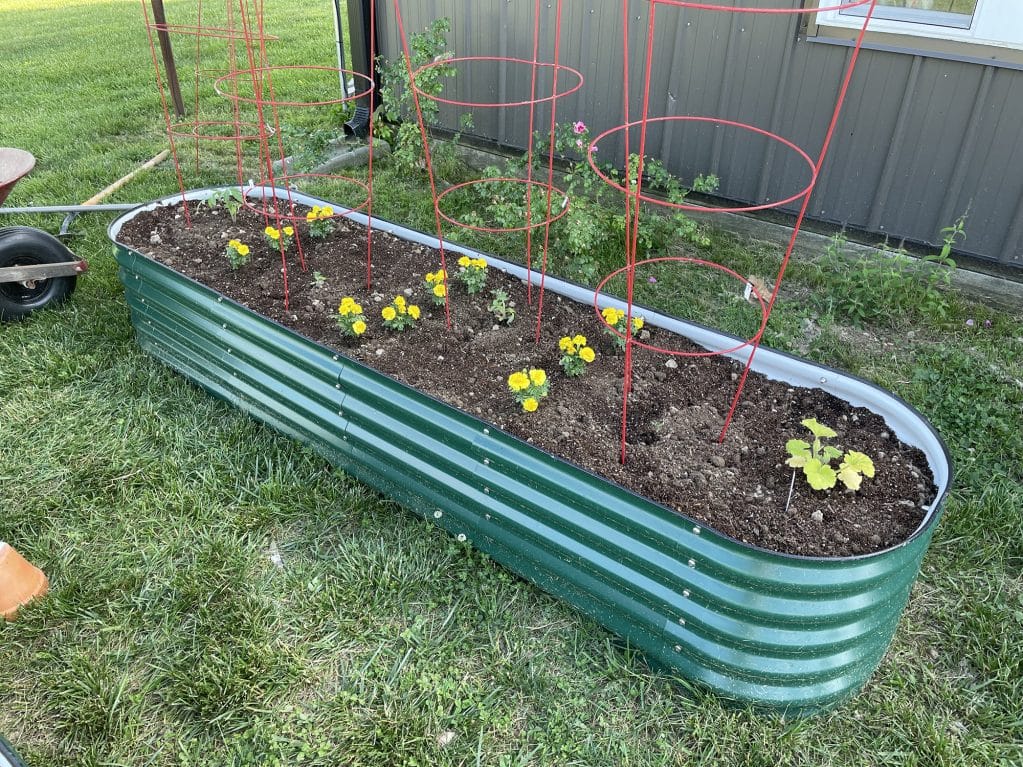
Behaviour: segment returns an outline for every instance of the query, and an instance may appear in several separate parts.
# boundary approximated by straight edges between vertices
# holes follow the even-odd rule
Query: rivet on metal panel
[[[490,464],[490,459],[485,457],[483,461],[484,465],[489,466]]]
[[[688,589],[684,589],[682,593],[683,597],[685,598],[689,598],[690,596],[690,592]]]
[[[229,348],[226,350],[228,355],[232,354],[232,349]]]
[[[683,626],[687,624],[685,618],[681,617],[678,620],[679,625]]]
[[[141,298],[140,301],[140,303],[145,303],[145,298]]]
[[[348,441],[348,436],[346,435],[343,436],[343,441]]]
[[[484,491],[486,494],[490,494],[491,491],[489,487],[484,487]]]
[[[218,297],[217,300],[218,303],[222,303],[223,299],[223,297]]]
[[[701,531],[701,529],[697,526],[692,527],[692,532],[697,535],[699,535]]]
[[[825,377],[821,377],[820,379],[820,383],[823,384],[827,383],[827,378]]]
[[[681,652],[682,650],[682,646],[677,644],[674,647],[675,652]]]
[[[335,383],[335,388],[338,389],[342,388],[341,387],[340,383],[336,384]]]
[[[491,515],[488,513],[485,514],[485,519],[488,520],[492,519],[491,518]]]
[[[467,538],[465,534],[461,533],[457,535],[457,540],[460,542],[465,542]]]
[[[696,564],[695,560],[693,559],[689,559],[688,562],[688,566],[691,568],[695,568]]]
[[[339,410],[338,413],[339,416],[343,416],[343,411],[341,410]]]
[[[443,513],[440,509],[436,510],[435,510],[433,514],[434,518],[438,518],[438,519],[442,517]]]
[[[484,428],[483,430],[483,434],[488,435],[490,434],[490,430],[488,428]]]
[[[338,361],[339,357],[336,355],[334,355],[332,359],[334,360],[332,361]]]
[[[227,328],[227,324],[225,323],[222,324],[222,329],[226,329]]]

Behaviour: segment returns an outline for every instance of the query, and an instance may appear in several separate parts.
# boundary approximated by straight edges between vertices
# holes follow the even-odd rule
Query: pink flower
[[[573,129],[575,134],[581,134],[586,131],[586,126],[582,121],[578,121],[574,123]]]
[[[577,139],[576,142],[576,146],[580,148],[583,146],[583,142],[581,139]]]
[[[590,152],[593,153],[597,152],[598,151],[598,147],[596,145],[592,145],[591,147],[590,145]]]

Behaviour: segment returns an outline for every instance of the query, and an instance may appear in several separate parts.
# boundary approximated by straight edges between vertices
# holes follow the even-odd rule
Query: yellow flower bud
[[[285,226],[283,229],[284,234],[288,236],[293,236],[294,232],[294,228],[291,226]]]
[[[578,334],[572,338],[572,343],[577,346],[581,347],[586,345],[587,341],[586,337]]]
[[[643,328],[645,323],[643,317],[634,317],[632,321],[635,330],[639,330]]]

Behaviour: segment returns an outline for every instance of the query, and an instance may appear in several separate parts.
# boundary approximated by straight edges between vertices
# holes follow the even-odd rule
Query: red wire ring
[[[494,233],[525,231],[557,221],[567,213],[569,206],[567,195],[561,190],[540,181],[508,177],[498,177],[472,180],[455,185],[444,191],[437,196],[436,204],[438,214],[446,221],[457,226],[471,230]],[[440,203],[443,197],[457,190],[474,185],[491,183],[492,182],[510,182],[539,187],[543,189],[555,192],[560,195],[564,201],[561,205],[556,215],[552,216],[549,220],[545,217],[535,220],[530,224],[519,227],[500,228],[475,226],[461,222],[447,215],[440,207]]]
[[[666,116],[646,119],[647,124],[658,122],[675,121],[704,122],[741,128],[770,138],[793,150],[806,161],[811,173],[810,181],[801,191],[783,199],[764,204],[739,207],[719,207],[674,203],[667,200],[640,194],[639,199],[648,203],[679,210],[709,213],[720,212],[746,212],[776,208],[803,197],[813,190],[817,177],[815,162],[800,147],[781,136],[749,124],[716,118],[700,116]],[[588,147],[587,160],[592,170],[603,180],[613,188],[623,193],[636,197],[634,193],[626,190],[625,186],[614,181],[598,167],[594,158],[597,142],[609,135],[643,124],[642,120],[632,122],[611,128],[595,137]]]
[[[361,73],[341,68],[315,65],[290,65],[286,66],[270,66],[236,70],[217,78],[214,82],[214,89],[217,94],[231,100],[247,103],[277,106],[300,107],[323,106],[342,104],[362,98],[372,93],[375,85],[372,79]],[[340,98],[321,101],[298,102],[292,101],[279,101],[274,98],[263,98],[259,99],[246,97],[221,90],[221,83],[247,75],[255,78],[256,73],[288,71],[290,70],[328,71],[351,76],[367,83],[366,87],[363,91]]]
[[[262,207],[249,203],[249,194],[255,189],[268,190],[273,190],[282,186],[286,188],[289,182],[295,179],[308,178],[318,178],[351,184],[363,188],[366,192],[366,197],[358,206],[352,205],[345,205],[346,210],[341,213],[336,213],[329,218],[344,217],[353,212],[361,211],[367,208],[370,202],[370,189],[368,183],[358,179],[332,174],[296,173],[275,176],[273,185],[266,179],[243,188],[243,206],[259,215],[294,222],[306,222],[305,214],[290,213],[290,210],[283,212],[270,206],[275,198],[279,203],[290,204],[290,200],[286,193],[282,196],[265,196],[259,199],[263,203]]]
[[[450,105],[478,108],[513,107],[544,103],[572,94],[581,88],[583,84],[583,77],[581,73],[568,66],[508,57],[482,56],[471,56],[469,57],[457,57],[430,62],[416,69],[412,74],[412,84],[415,91],[423,98],[433,101]],[[556,75],[560,75],[560,71],[564,70],[578,77],[578,82],[566,91],[535,99],[516,102],[485,102],[481,103],[460,101],[426,93],[416,85],[416,80],[419,75],[429,69],[449,64],[473,61],[494,61],[555,69]]]
[[[192,139],[222,141],[233,141],[242,140],[247,141],[260,140],[259,127],[257,123],[241,121],[237,123],[229,120],[217,121],[180,122],[170,124],[169,132],[173,135]],[[209,134],[199,132],[200,126],[226,126],[232,129],[244,127],[257,131],[253,135],[233,133],[229,135]],[[183,130],[190,127],[192,130]]]
[[[873,0],[853,0],[835,5],[815,7],[787,8],[771,8],[736,6],[726,6],[700,2],[696,2],[692,0],[646,0],[652,4],[659,4],[698,10],[720,11],[736,13],[741,12],[767,14],[811,14],[835,10],[839,11],[868,4]]]
[[[766,327],[768,321],[769,313],[767,305],[757,289],[749,280],[736,272],[718,263],[695,258],[675,256],[666,256],[638,261],[634,265],[620,268],[608,274],[595,288],[593,305],[599,320],[609,331],[624,341],[626,340],[625,335],[609,324],[602,315],[599,305],[599,299],[605,285],[612,279],[622,273],[648,264],[666,261],[673,261],[709,267],[725,273],[750,286],[752,295],[756,297],[761,309],[762,321],[757,331],[752,337],[733,347],[717,351],[689,352],[666,349],[647,344],[633,338],[631,344],[654,352],[681,357],[709,357],[727,354],[752,345],[759,341]]]

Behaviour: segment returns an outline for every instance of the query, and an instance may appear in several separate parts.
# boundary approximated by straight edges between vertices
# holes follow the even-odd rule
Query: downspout
[[[347,4],[352,70],[366,76],[376,83],[375,62],[371,61],[370,52],[377,49],[370,39],[369,19],[373,0],[348,0]],[[365,136],[368,131],[370,114],[374,106],[373,99],[374,91],[360,99],[356,104],[355,114],[344,126],[346,135]],[[336,5],[340,0],[334,0]]]

